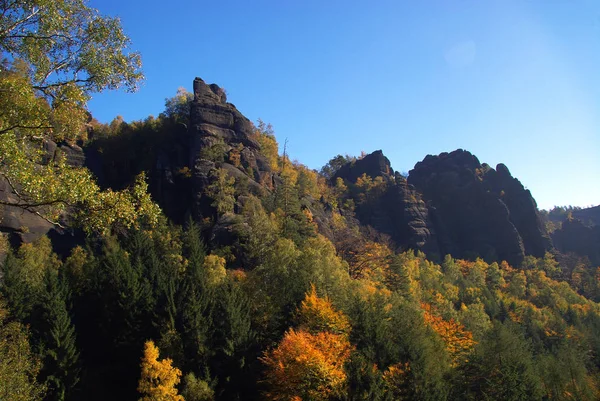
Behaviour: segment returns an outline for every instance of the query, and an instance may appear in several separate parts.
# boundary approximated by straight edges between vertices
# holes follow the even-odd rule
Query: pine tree
[[[223,399],[233,400],[238,399],[245,399],[244,395],[251,391],[253,375],[249,368],[250,364],[258,357],[250,352],[255,344],[256,334],[252,328],[249,301],[245,293],[234,283],[228,283],[220,288],[218,295],[218,300],[212,319],[215,323],[215,331],[212,337],[215,355],[213,359],[214,373],[218,377]]]
[[[79,381],[80,370],[79,365],[79,354],[76,344],[75,328],[70,318],[67,303],[69,296],[69,291],[65,280],[58,277],[57,273],[48,269],[44,278],[44,288],[41,298],[41,303],[44,333],[40,333],[45,355],[42,376],[45,376],[49,391],[47,398],[49,400],[63,401],[68,398]]]
[[[0,287],[0,291],[7,301],[11,309],[13,315],[19,322],[25,322],[30,315],[33,304],[34,293],[25,281],[22,266],[22,261],[15,257],[12,252],[9,252],[6,257],[1,269],[2,283]]]
[[[202,373],[208,368],[208,363],[211,351],[207,345],[213,328],[211,316],[214,305],[212,292],[207,284],[207,279],[203,268],[206,252],[201,237],[200,227],[190,219],[183,237],[183,255],[188,263],[178,290],[177,301],[177,311],[176,328],[182,336],[184,352],[186,359],[186,370]]]

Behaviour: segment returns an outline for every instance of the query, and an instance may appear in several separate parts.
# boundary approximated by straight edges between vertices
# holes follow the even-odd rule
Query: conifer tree
[[[43,344],[44,355],[44,365],[41,376],[45,376],[49,392],[46,400],[62,401],[67,400],[79,381],[80,370],[79,365],[79,353],[77,349],[75,329],[70,317],[67,304],[69,296],[69,291],[65,280],[58,277],[57,273],[48,269],[44,278],[44,289],[41,296],[42,321],[40,325],[43,332],[39,334]]]
[[[256,334],[252,327],[249,302],[246,295],[236,283],[227,283],[220,288],[218,295],[218,301],[214,311],[215,331],[213,335],[213,347],[215,351],[214,362],[214,372],[221,382],[222,397],[229,400],[244,399],[244,395],[252,385],[250,381],[252,377],[249,367],[258,356],[250,353],[255,343]]]
[[[213,294],[209,289],[205,272],[203,268],[206,251],[201,238],[201,232],[199,226],[190,219],[183,236],[183,255],[186,259],[187,264],[178,293],[177,302],[177,315],[176,328],[181,333],[186,361],[185,370],[203,373],[208,367],[210,352],[208,345],[210,334],[213,330],[211,316],[214,305]]]
[[[27,284],[24,277],[22,266],[22,261],[17,258],[12,252],[9,252],[6,257],[1,269],[2,275],[2,286],[0,286],[0,291],[7,301],[11,309],[13,315],[18,321],[23,322],[29,317],[33,304],[33,292]]]

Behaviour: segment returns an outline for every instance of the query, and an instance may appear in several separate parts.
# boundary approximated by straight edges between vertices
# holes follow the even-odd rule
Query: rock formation
[[[207,85],[201,78],[196,78],[193,85],[194,97],[191,106],[190,124],[189,129],[190,141],[189,164],[192,168],[192,180],[194,213],[197,218],[210,213],[212,200],[206,197],[205,190],[212,181],[211,177],[215,168],[220,167],[225,168],[230,176],[237,178],[249,178],[249,186],[258,192],[262,188],[274,186],[273,174],[267,160],[260,152],[260,145],[254,138],[254,125],[238,111],[234,105],[226,102],[225,92],[215,84]],[[223,162],[224,157],[234,152],[239,152],[239,166]]]
[[[551,235],[555,246],[558,251],[565,254],[570,253],[574,253],[580,256],[587,257],[592,264],[600,266],[600,225],[587,225],[579,219],[575,218],[568,218],[562,222],[561,228],[557,230]]]
[[[538,214],[536,204],[529,191],[525,190],[519,181],[511,176],[507,168],[501,164],[494,170],[486,164],[481,164],[475,156],[465,150],[458,150],[450,153],[443,153],[437,156],[428,156],[410,171],[408,180],[422,195],[429,208],[431,217],[437,233],[439,247],[442,254],[449,253],[458,258],[469,258],[480,256],[490,260],[506,260],[510,263],[519,265],[526,253],[541,257],[552,245]]]
[[[364,174],[373,178],[382,177],[386,183],[384,192],[366,203],[356,205],[356,216],[362,224],[369,225],[381,232],[389,235],[399,249],[420,249],[431,255],[439,253],[435,236],[435,231],[430,221],[427,207],[413,187],[399,174],[394,172],[388,159],[378,150],[354,162],[349,163],[341,167],[333,177],[333,182],[339,177],[349,184],[353,184]]]
[[[0,206],[0,233],[7,235],[9,241],[13,246],[17,246],[24,242],[32,242],[51,232],[54,237],[55,237],[64,231],[36,214],[18,207],[12,206]],[[44,160],[47,161],[57,157],[57,153],[62,152],[65,156],[68,163],[75,166],[82,166],[86,160],[83,151],[79,146],[65,143],[57,144],[51,141],[44,142]],[[3,176],[0,180],[0,200],[6,202],[17,203],[19,200],[6,180]],[[61,239],[57,239],[56,243],[60,246]]]

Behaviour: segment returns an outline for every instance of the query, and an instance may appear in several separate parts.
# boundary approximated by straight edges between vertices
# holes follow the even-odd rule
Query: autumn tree
[[[182,87],[178,87],[175,97],[165,99],[165,111],[159,115],[159,117],[169,119],[174,122],[186,124],[189,122],[190,112],[190,108],[194,95]]]
[[[179,384],[182,372],[177,368],[172,366],[171,359],[158,360],[159,356],[159,349],[154,345],[153,341],[146,341],[144,348],[144,354],[141,361],[141,376],[138,386],[138,391],[142,396],[138,401],[185,401],[183,396],[179,395],[176,386]]]
[[[45,393],[45,386],[36,381],[41,365],[31,349],[28,336],[28,330],[21,324],[11,320],[4,300],[0,298],[0,399],[15,401],[40,401]]]
[[[4,94],[0,99],[0,178],[5,181],[10,189],[10,194],[1,204],[29,211],[57,225],[62,225],[58,217],[68,206],[75,213],[78,222],[90,230],[106,231],[117,221],[127,226],[134,225],[139,216],[145,216],[153,224],[160,209],[149,199],[144,178],[140,177],[131,189],[119,192],[100,190],[88,169],[69,165],[61,152],[49,153],[46,148],[49,141],[73,143],[85,137],[88,114],[86,104],[94,93],[123,87],[133,92],[142,77],[140,54],[129,51],[130,40],[123,32],[118,18],[105,17],[86,5],[84,0],[33,0],[33,1],[0,2],[0,49],[5,57],[0,68],[0,91]]]
[[[261,360],[266,365],[265,382],[269,389],[265,394],[268,400],[307,400],[324,401],[343,394],[346,381],[346,374],[343,367],[350,354],[351,348],[349,342],[345,336],[328,332],[321,332],[315,335],[303,330],[290,329],[276,348],[265,353]]]
[[[312,284],[310,292],[306,293],[305,297],[297,311],[297,320],[300,327],[314,334],[325,331],[337,334],[348,334],[350,330],[350,326],[348,318],[341,312],[335,310],[331,302],[327,297],[323,298],[319,297],[316,292],[316,287]]]
[[[265,381],[269,387],[267,398],[271,400],[288,400],[292,399],[311,400],[327,400],[333,397],[340,397],[344,392],[347,378],[344,365],[352,350],[348,337],[350,327],[347,317],[334,309],[329,300],[317,296],[315,286],[312,286],[311,291],[307,293],[297,312],[297,319],[300,325],[298,330],[290,329],[275,349],[265,352],[261,360],[267,366]]]
[[[261,152],[267,159],[272,170],[277,170],[279,165],[278,148],[278,144],[275,138],[274,131],[272,125],[265,123],[259,119],[252,136],[260,145]]]
[[[429,304],[423,304],[425,322],[441,337],[446,345],[446,348],[451,357],[453,365],[456,366],[467,361],[468,356],[475,344],[472,333],[466,330],[463,325],[451,319],[445,320],[435,312]]]

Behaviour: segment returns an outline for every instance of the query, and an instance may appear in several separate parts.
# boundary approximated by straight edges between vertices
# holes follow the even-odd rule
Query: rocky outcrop
[[[212,209],[210,205],[212,201],[206,196],[205,190],[211,183],[214,170],[219,167],[224,167],[230,175],[236,178],[248,177],[249,187],[255,191],[273,186],[273,174],[267,160],[260,152],[260,145],[254,138],[254,125],[238,111],[234,105],[226,102],[225,92],[216,84],[207,85],[202,79],[196,78],[193,85],[194,91],[194,98],[191,105],[190,124],[189,128],[190,142],[189,164],[192,168],[192,184],[194,213],[197,218],[211,213]],[[232,153],[236,153],[237,165],[222,162],[227,158],[231,157]]]
[[[552,247],[551,243],[538,214],[536,204],[529,191],[525,190],[519,181],[511,176],[505,165],[498,165],[496,171],[486,164],[481,164],[475,156],[465,150],[458,150],[450,153],[443,153],[437,156],[429,155],[410,172],[408,181],[421,193],[430,211],[430,215],[436,231],[439,247],[442,254],[450,254],[459,258],[471,258],[478,256],[491,260],[505,260],[516,265],[520,264],[526,254],[541,256]]]
[[[360,159],[342,166],[333,177],[334,182],[339,177],[349,184],[353,184],[364,174],[372,178],[381,177],[385,183],[383,191],[370,195],[364,202],[354,198],[356,205],[356,216],[362,224],[371,226],[381,232],[389,235],[399,249],[415,249],[422,250],[432,256],[439,253],[436,240],[435,231],[429,217],[429,210],[413,186],[409,184],[404,177],[394,172],[388,159],[378,150]]]
[[[589,227],[596,226],[600,226],[600,205],[598,206],[586,208],[576,209],[572,211],[572,217],[578,219],[585,225]]]
[[[66,243],[73,243],[72,232],[66,233],[61,229],[34,213],[19,207],[11,206],[0,206],[0,233],[7,235],[9,242],[15,247],[25,242],[32,242],[49,233],[56,239],[55,245],[61,247]],[[57,157],[66,157],[67,162],[74,166],[83,166],[85,162],[85,158],[83,150],[78,145],[64,143],[58,144],[49,140],[44,143],[44,155],[42,161],[46,163]],[[0,201],[7,203],[18,203],[19,199],[15,194],[6,179],[2,177],[0,180]],[[63,239],[62,234],[67,234]]]
[[[537,257],[543,257],[546,251],[552,249],[552,242],[546,230],[541,217],[538,212],[537,205],[529,190],[525,189],[518,179],[512,177],[507,167],[503,164],[498,164],[495,169],[488,169],[484,182],[489,188],[494,193],[499,197],[508,208],[510,221],[513,223],[522,239],[524,247],[525,254]]]
[[[388,158],[384,156],[382,150],[377,150],[359,159],[348,163],[339,168],[339,169],[334,175],[332,180],[334,183],[337,177],[342,177],[346,182],[355,183],[358,178],[364,174],[373,178],[381,176],[381,177],[388,178],[392,177],[394,173]]]
[[[596,225],[587,225],[579,219],[573,218],[569,218],[562,222],[561,228],[555,231],[552,235],[553,241],[555,246],[558,251],[565,254],[570,253],[574,253],[578,255],[587,257],[592,264],[600,266],[600,226]]]

